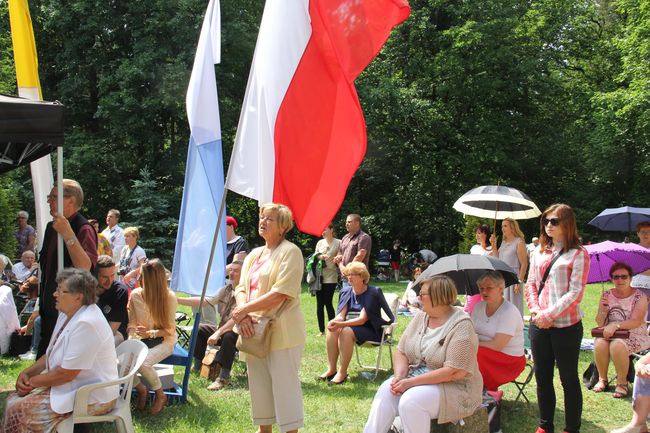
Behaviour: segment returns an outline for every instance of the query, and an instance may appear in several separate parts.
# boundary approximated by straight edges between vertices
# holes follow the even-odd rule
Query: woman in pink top
[[[545,210],[541,217],[540,224],[539,246],[531,255],[530,271],[526,285],[526,301],[531,314],[531,322],[529,332],[534,362],[540,420],[536,433],[553,433],[556,398],[553,384],[554,368],[557,363],[564,393],[565,433],[578,433],[580,429],[582,409],[582,394],[578,371],[578,362],[581,339],[583,335],[582,314],[579,305],[582,299],[589,270],[589,255],[580,243],[575,216],[571,207],[565,204],[553,204]]]

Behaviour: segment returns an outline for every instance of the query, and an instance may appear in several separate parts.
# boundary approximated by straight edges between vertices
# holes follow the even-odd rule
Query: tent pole
[[[63,146],[57,146],[57,214],[63,215],[63,203],[64,195],[62,179],[63,180]],[[62,271],[64,264],[64,256],[63,236],[60,234],[57,235],[57,271]]]

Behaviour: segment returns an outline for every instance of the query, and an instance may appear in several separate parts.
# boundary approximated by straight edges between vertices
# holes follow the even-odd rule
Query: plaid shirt
[[[583,315],[579,305],[582,299],[589,271],[590,260],[587,251],[581,247],[563,253],[560,248],[555,247],[554,249],[541,251],[537,247],[531,255],[530,271],[526,285],[526,299],[529,309],[539,309],[538,316],[553,322],[553,327],[562,328],[570,326],[580,321]],[[559,254],[560,256],[553,265],[541,294],[538,296],[538,289],[544,274],[553,258]]]

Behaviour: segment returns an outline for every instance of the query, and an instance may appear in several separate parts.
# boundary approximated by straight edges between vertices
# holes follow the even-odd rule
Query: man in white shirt
[[[30,275],[37,274],[38,269],[38,265],[35,266],[35,252],[27,250],[22,253],[21,257],[21,261],[12,266],[12,271],[15,276],[16,280],[22,281],[26,280]]]
[[[121,251],[125,245],[125,242],[123,230],[118,224],[120,219],[120,212],[116,209],[112,209],[107,212],[106,221],[107,227],[101,233],[109,240],[113,254],[113,259],[115,263],[119,263]]]

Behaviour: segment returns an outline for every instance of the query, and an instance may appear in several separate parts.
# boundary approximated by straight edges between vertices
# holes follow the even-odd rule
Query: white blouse
[[[67,325],[63,328],[67,318],[66,314],[60,313],[49,345],[46,352],[47,360],[47,369],[52,370],[59,367],[70,370],[81,370],[79,374],[69,382],[61,385],[51,387],[51,406],[53,411],[60,414],[69,412],[73,410],[76,391],[83,385],[106,382],[118,379],[117,364],[117,359],[112,331],[101,311],[95,304],[88,306],[82,306],[72,317]],[[89,403],[107,403],[117,398],[119,390],[117,385],[94,391],[90,396]]]

